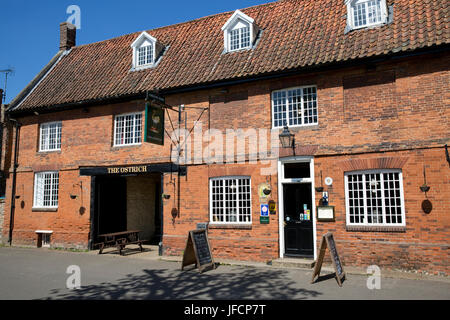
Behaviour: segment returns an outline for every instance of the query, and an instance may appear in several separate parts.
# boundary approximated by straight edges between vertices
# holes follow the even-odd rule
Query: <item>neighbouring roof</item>
[[[388,0],[388,6],[393,7],[393,21],[387,25],[345,33],[347,12],[344,0],[284,0],[240,10],[253,19],[262,32],[254,49],[224,54],[224,47],[222,27],[234,12],[228,12],[206,17],[187,22],[145,31],[167,47],[163,57],[157,67],[140,71],[132,71],[132,44],[142,32],[137,32],[101,42],[73,47],[69,53],[61,55],[53,67],[48,72],[26,95],[19,95],[11,104],[10,110],[23,111],[40,108],[133,95],[156,89],[165,90],[194,86],[293,70],[319,65],[385,55],[448,44],[450,40],[449,31],[449,0]]]

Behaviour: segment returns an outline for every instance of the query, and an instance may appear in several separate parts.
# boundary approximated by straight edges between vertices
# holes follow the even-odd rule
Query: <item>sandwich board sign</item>
[[[325,253],[327,246],[329,249],[331,258],[334,268],[336,275],[336,279],[340,287],[342,287],[342,282],[345,277],[345,273],[339,257],[334,239],[333,234],[329,232],[322,237],[320,248],[319,256],[316,262],[312,277],[311,283],[314,283],[316,276],[319,277],[324,257],[325,257]]]
[[[183,256],[182,265],[181,270],[184,270],[184,267],[194,264],[198,268],[200,273],[209,268],[215,268],[215,266],[211,252],[209,241],[206,234],[206,229],[199,230],[189,231],[188,238]]]

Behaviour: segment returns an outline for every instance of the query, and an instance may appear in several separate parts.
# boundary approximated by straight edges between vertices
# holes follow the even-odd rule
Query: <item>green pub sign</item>
[[[150,105],[150,103],[146,103],[145,112],[145,134],[144,141],[147,142],[156,144],[160,145],[164,145],[164,109],[159,107]]]

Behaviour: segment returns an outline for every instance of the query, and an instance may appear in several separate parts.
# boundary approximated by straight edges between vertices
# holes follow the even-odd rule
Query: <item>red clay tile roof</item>
[[[223,33],[221,28],[234,12],[229,12],[206,17],[192,21],[146,31],[168,48],[156,68],[130,72],[132,61],[132,49],[129,45],[139,36],[139,32],[100,42],[75,47],[61,59],[23,102],[18,105],[19,100],[12,103],[12,108],[16,105],[18,110],[57,105],[136,94],[157,88],[164,90],[291,70],[310,66],[389,54],[448,44],[450,40],[449,31],[449,0],[388,0],[388,6],[394,6],[394,18],[392,23],[374,28],[357,30],[344,34],[347,13],[344,0],[285,0],[243,9],[263,31],[256,48],[249,50],[223,54]]]

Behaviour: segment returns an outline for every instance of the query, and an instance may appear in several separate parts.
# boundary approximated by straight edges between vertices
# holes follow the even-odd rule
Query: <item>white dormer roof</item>
[[[234,24],[240,20],[242,20],[248,23],[248,24],[252,24],[254,23],[254,19],[243,13],[239,10],[236,10],[234,13],[228,20],[222,28],[222,31],[224,31],[229,28],[234,26]]]
[[[157,42],[156,38],[153,37],[146,32],[144,30],[138,37],[131,45],[132,48],[141,47],[143,44],[146,45],[144,42],[155,44]]]

